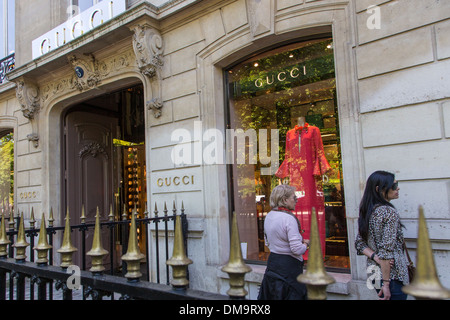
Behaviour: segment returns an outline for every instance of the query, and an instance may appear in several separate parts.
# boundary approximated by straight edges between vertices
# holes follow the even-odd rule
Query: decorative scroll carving
[[[145,24],[146,25],[137,25],[131,30],[134,31],[133,42],[133,46],[136,56],[139,69],[142,74],[150,78],[159,77],[159,71],[164,64],[163,57],[163,41],[161,35],[156,30]]]
[[[24,79],[22,79],[17,82],[16,95],[19,102],[21,106],[21,110],[25,118],[32,120],[39,111],[40,109],[39,92],[39,88],[34,84],[28,81],[26,83]]]
[[[79,158],[83,158],[86,154],[88,154],[95,158],[100,154],[104,155],[105,159],[109,159],[108,155],[103,145],[97,142],[92,142],[90,143],[85,145],[79,152]]]
[[[32,142],[35,148],[37,148],[39,145],[39,135],[36,133],[30,133],[32,134],[28,134],[27,137],[28,141]]]
[[[37,118],[40,110],[40,91],[37,85],[23,78],[22,78],[17,81],[16,96],[21,106],[21,110],[25,118],[29,119],[32,126],[33,133],[27,135],[28,140],[32,142],[36,149],[39,145],[39,140],[38,127],[37,129],[38,122]]]
[[[74,54],[69,56],[68,57],[68,62],[72,65],[75,74],[72,79],[72,88],[76,88],[80,91],[86,90],[97,87],[101,82],[101,74],[99,64],[95,59],[94,55],[86,55]]]
[[[164,45],[163,40],[159,32],[147,24],[138,24],[130,28],[134,32],[133,41],[133,46],[139,70],[144,76],[148,78],[150,82],[151,94],[152,99],[146,103],[148,110],[153,110],[153,114],[155,118],[161,117],[163,104],[161,85],[161,70],[164,64],[163,55]]]
[[[124,69],[129,68],[135,68],[134,61],[135,56],[133,50],[130,48],[129,50],[107,58],[98,62],[98,78],[97,85],[101,84],[101,82],[109,76],[113,76],[124,72]],[[59,96],[67,94],[74,90],[83,90],[83,84],[75,83],[76,73],[61,78],[55,81],[44,84],[41,89],[42,103],[45,104],[50,100],[57,98]],[[68,61],[73,58],[73,54],[71,57],[67,57]],[[74,62],[79,61],[76,55]],[[90,80],[88,83],[94,84]],[[74,66],[72,62],[70,66]],[[86,82],[86,89],[88,86]]]
[[[147,106],[148,110],[153,110],[153,113],[155,118],[159,118],[161,115],[161,109],[163,106],[163,104],[161,100],[157,98],[155,98],[150,101],[147,102]]]

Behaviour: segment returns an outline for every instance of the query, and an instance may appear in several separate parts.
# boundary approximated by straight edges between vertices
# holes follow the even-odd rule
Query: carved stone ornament
[[[68,61],[72,66],[74,71],[74,75],[72,79],[72,88],[76,88],[80,91],[96,88],[101,82],[101,77],[98,63],[93,55],[71,54],[73,55],[68,56]]]
[[[34,147],[37,148],[39,145],[39,135],[36,133],[31,133],[33,134],[28,134],[27,137],[28,141],[33,142]]]
[[[161,70],[164,64],[163,55],[164,45],[163,40],[159,32],[147,24],[139,24],[130,28],[134,32],[133,41],[133,47],[136,57],[137,64],[140,71],[144,76],[148,78],[151,90],[151,100],[146,103],[148,110],[153,110],[153,114],[155,118],[161,117],[163,104],[162,93],[162,85]]]
[[[100,154],[105,155],[103,156],[107,159],[109,158],[104,146],[101,144],[96,142],[92,142],[90,143],[85,145],[79,152],[79,158],[83,158],[86,154],[88,154],[95,158]]]
[[[32,142],[36,149],[39,145],[38,122],[37,118],[40,110],[40,91],[37,85],[23,78],[22,78],[15,83],[17,84],[16,91],[16,96],[20,104],[22,113],[25,118],[29,119],[32,126],[33,133],[27,135],[27,139]]]
[[[30,82],[26,82],[22,79],[17,82],[16,96],[21,106],[21,110],[23,113],[24,117],[31,120],[35,118],[40,109],[39,88],[34,84]]]
[[[142,74],[150,78],[159,77],[159,72],[164,64],[163,57],[163,41],[160,33],[156,30],[145,24],[146,25],[136,25],[131,29],[134,33],[133,40],[133,48],[136,56],[139,69]]]
[[[161,100],[157,98],[155,98],[150,101],[147,102],[147,106],[148,110],[153,110],[153,113],[155,118],[159,118],[161,115],[161,110],[163,106],[163,104]]]

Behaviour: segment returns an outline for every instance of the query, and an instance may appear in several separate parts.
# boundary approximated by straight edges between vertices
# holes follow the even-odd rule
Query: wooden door
[[[86,220],[86,224],[95,223],[96,210],[98,206],[101,221],[107,221],[110,207],[114,200],[113,195],[113,170],[114,166],[113,141],[118,123],[117,118],[81,111],[76,111],[68,114],[65,119],[65,202],[69,210],[71,226],[81,224],[80,216],[84,205]],[[74,256],[74,263],[82,268],[82,242],[81,233],[77,231],[72,234],[74,245],[78,250]],[[103,248],[110,252],[110,230],[104,226],[101,231]],[[87,253],[92,247],[93,235],[93,227],[85,233],[85,248]],[[104,258],[105,269],[110,269],[110,259],[109,254]],[[91,261],[90,257],[86,257],[86,269],[90,269]]]

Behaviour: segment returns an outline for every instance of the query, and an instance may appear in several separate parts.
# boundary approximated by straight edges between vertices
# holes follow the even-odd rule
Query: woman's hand
[[[381,259],[377,256],[379,255],[375,255],[374,257],[374,261],[378,264],[380,265]],[[391,259],[390,258],[389,263],[391,267],[391,269],[394,265],[394,259]]]
[[[378,296],[381,298],[378,300],[390,300],[391,296],[390,290],[389,286],[390,282],[383,282],[383,285],[381,289],[378,294]]]
[[[302,243],[306,245],[307,247],[308,250],[310,245],[310,240],[308,239],[303,239]]]

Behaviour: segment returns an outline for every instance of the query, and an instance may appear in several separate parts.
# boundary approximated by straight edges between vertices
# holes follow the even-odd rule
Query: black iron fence
[[[67,227],[54,227],[52,213],[47,221],[50,226],[38,229],[34,227],[35,222],[32,214],[29,228],[25,229],[23,218],[10,216],[7,223],[3,216],[0,232],[0,300],[35,300],[53,300],[57,295],[57,299],[73,300],[73,289],[82,288],[81,299],[102,299],[106,297],[112,299],[228,299],[226,296],[188,289],[187,263],[184,274],[186,286],[170,286],[169,257],[169,239],[172,235],[169,222],[173,221],[175,225],[174,240],[174,256],[177,236],[176,228],[180,228],[181,244],[177,250],[187,255],[187,239],[188,223],[183,205],[179,215],[175,206],[170,215],[165,205],[161,215],[156,208],[152,218],[148,212],[144,214],[145,218],[136,218],[136,213],[129,219],[125,214],[120,221],[111,213],[108,221],[100,222],[98,218],[95,223],[83,223],[70,226],[69,234],[76,232],[81,233],[81,254],[81,266],[68,265],[53,266],[54,254],[62,251],[54,248],[55,238],[67,232]],[[109,244],[105,244],[109,250],[100,249],[109,254],[109,269],[99,272],[96,268],[86,269],[91,261],[86,258],[96,248],[95,232],[109,234]],[[151,231],[153,241],[144,241],[144,248],[137,248],[136,231],[138,227],[145,236]],[[122,244],[122,263],[118,268],[114,268],[115,246],[119,237]],[[150,282],[150,272],[145,272],[141,277],[140,269],[143,264],[146,271],[151,262],[156,267],[154,281]],[[85,240],[87,231],[91,233],[94,229],[94,238],[91,251],[87,251]],[[49,257],[43,259],[39,257],[40,252],[48,250]],[[150,261],[150,249],[154,250],[152,257],[155,261]],[[161,272],[160,265],[165,265],[165,272]],[[173,278],[179,272],[174,269]],[[144,257],[146,263],[140,264]],[[134,272],[137,276],[128,276]],[[92,257],[92,267],[94,264],[94,257]],[[178,267],[179,262],[173,263]],[[37,251],[37,260],[34,252]]]

